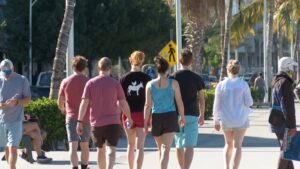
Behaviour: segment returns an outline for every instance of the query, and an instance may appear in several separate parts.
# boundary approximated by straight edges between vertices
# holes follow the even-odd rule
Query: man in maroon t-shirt
[[[127,117],[127,121],[132,125],[132,121],[129,106],[127,102],[120,82],[110,77],[112,66],[111,59],[104,57],[99,60],[98,65],[99,75],[86,83],[82,97],[77,124],[77,133],[80,135],[83,131],[83,126],[82,124],[88,105],[90,105],[90,123],[92,127],[92,138],[94,142],[97,147],[98,159],[98,165],[100,169],[108,169],[112,169],[114,165],[116,156],[116,148],[120,134],[121,130],[120,119],[120,111],[118,111],[118,101],[120,107]],[[107,146],[108,150],[108,167],[106,168],[106,158],[105,154],[106,150],[105,145]]]
[[[81,153],[82,153],[81,158],[81,168],[86,169],[88,165],[89,157],[89,147],[90,133],[91,129],[89,121],[89,110],[86,114],[83,119],[83,133],[79,136],[76,131],[77,122],[80,103],[82,94],[86,83],[89,79],[84,73],[87,67],[87,59],[81,56],[77,56],[73,58],[72,63],[73,75],[68,77],[63,80],[60,86],[58,102],[59,107],[61,111],[66,117],[66,127],[68,138],[69,144],[69,148],[71,164],[73,169],[78,169],[78,158],[77,153],[78,145],[78,141],[80,141]]]

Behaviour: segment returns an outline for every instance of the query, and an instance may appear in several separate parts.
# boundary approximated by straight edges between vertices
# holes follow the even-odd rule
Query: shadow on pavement
[[[43,166],[52,165],[70,165],[70,161],[64,160],[57,160],[53,159],[53,161],[51,163],[47,164],[42,164]],[[89,165],[95,165],[98,163],[95,161],[89,161]]]
[[[217,134],[199,134],[198,137],[197,148],[220,148],[224,147],[224,139],[223,135]],[[278,143],[276,139],[274,139],[258,137],[245,136],[243,144],[243,147],[278,147]]]
[[[220,148],[224,147],[224,138],[222,134],[216,133],[217,134],[214,133],[210,134],[200,134],[198,135],[197,148]],[[243,147],[270,147],[278,147],[278,143],[274,134],[274,139],[268,138],[257,137],[245,136],[243,144]],[[147,152],[147,148],[151,151],[156,150],[156,145],[154,139],[151,135],[148,135],[146,139],[145,146]],[[127,147],[127,141],[126,137],[123,137],[119,139],[118,148],[122,148],[126,149]]]

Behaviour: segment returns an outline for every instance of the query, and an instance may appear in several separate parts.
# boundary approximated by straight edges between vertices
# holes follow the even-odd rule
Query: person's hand
[[[220,124],[215,124],[215,129],[216,131],[220,131],[221,127]]]
[[[185,123],[185,117],[184,116],[180,116],[179,123],[180,127],[184,127]]]
[[[17,106],[18,102],[18,100],[14,99],[10,99],[5,102],[7,107],[10,108]]]
[[[126,121],[126,125],[129,121],[129,125],[130,123],[132,127],[133,124],[133,121],[131,117],[129,118],[127,117]]]
[[[149,127],[146,123],[144,126],[144,129],[143,130],[145,135],[149,134],[148,133]]]
[[[78,135],[82,135],[83,133],[83,127],[82,123],[77,123],[77,125],[76,130]]]
[[[66,113],[66,111],[65,107],[61,107],[60,110],[63,115],[67,114]]]
[[[0,103],[0,108],[3,109],[7,109],[8,108],[7,103]]]
[[[295,136],[297,131],[297,129],[295,128],[293,128],[289,130],[289,135],[291,136]]]
[[[204,124],[204,116],[202,116],[198,118],[198,123],[199,127],[203,126]]]

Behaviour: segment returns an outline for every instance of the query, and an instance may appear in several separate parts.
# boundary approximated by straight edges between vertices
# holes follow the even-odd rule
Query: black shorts
[[[119,138],[121,133],[121,128],[120,124],[110,124],[112,125],[108,125],[99,127],[92,127],[92,139],[95,144],[98,148],[102,148],[103,144],[106,143],[108,147],[109,146],[113,146],[116,147],[118,143]]]
[[[169,112],[167,113],[153,113],[152,116],[152,135],[155,136],[160,136],[165,133],[175,132],[179,132],[178,116],[176,112]]]

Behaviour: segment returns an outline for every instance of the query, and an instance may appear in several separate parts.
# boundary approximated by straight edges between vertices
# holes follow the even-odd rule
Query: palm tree
[[[278,59],[283,56],[283,38],[287,37],[289,41],[294,42],[293,55],[300,65],[300,49],[299,45],[300,37],[300,4],[299,0],[288,0],[290,1],[282,0],[278,0],[274,1],[272,0],[268,0],[269,23],[267,24],[270,25],[273,21],[273,17],[269,17],[274,15],[274,22],[272,25],[272,29],[269,25],[269,30],[272,30],[277,32],[278,42],[277,41],[278,51]],[[252,4],[243,9],[239,14],[234,17],[233,21],[231,38],[232,42],[236,45],[250,33],[255,34],[254,26],[261,21],[263,4],[263,0],[254,0]],[[270,41],[273,34],[269,31],[268,35],[268,44],[269,46],[268,57],[272,57],[270,55],[271,45]],[[300,67],[298,67],[298,73],[297,79],[300,80]],[[293,27],[296,27],[295,32]],[[270,58],[268,63],[271,63]]]
[[[273,28],[274,20],[275,2],[273,0],[269,0],[268,3],[268,15],[267,32],[267,71],[266,84],[270,87],[272,79],[271,77],[272,75],[271,69],[272,65],[272,60],[273,42]]]
[[[202,59],[202,55],[200,53],[203,47],[204,43],[204,32],[207,27],[218,20],[220,24],[220,46],[222,57],[222,64],[221,79],[226,76],[227,52],[229,41],[232,13],[232,8],[233,0],[229,0],[229,7],[226,15],[225,12],[225,0],[182,0],[183,12],[183,16],[184,14],[187,24],[185,30],[185,34],[187,45],[191,48],[198,63],[195,63],[198,65],[196,71],[201,72],[202,68],[201,63]],[[239,5],[242,0],[238,0]],[[226,22],[224,21],[226,17]]]
[[[74,16],[75,2],[75,0],[66,0],[66,3],[64,16],[59,35],[56,49],[55,56],[53,63],[51,82],[51,84],[49,98],[53,99],[57,98],[58,94],[59,87],[61,82],[64,77],[65,63],[66,51],[67,51],[69,35]]]
[[[228,8],[226,14],[225,30],[224,35],[224,42],[222,48],[222,58],[221,69],[220,82],[227,74],[226,68],[227,62],[227,52],[230,41],[230,33],[232,21],[232,10],[233,0],[229,0]]]
[[[292,42],[294,42],[293,55],[292,54],[297,61],[299,66],[300,64],[300,4],[299,0],[291,0],[287,1],[282,1],[278,7],[278,10],[276,11],[275,18],[275,23],[280,22],[282,23],[282,27],[281,27],[283,31],[288,37],[288,39]],[[297,76],[297,80],[299,83],[300,79],[300,68],[298,65]],[[295,26],[295,31],[294,28],[294,24]]]
[[[205,37],[205,30],[207,26],[211,25],[211,23],[215,21],[214,20],[216,13],[217,10],[216,5],[217,0],[182,0],[183,14],[184,18],[186,21],[186,25],[184,34],[187,45],[187,47],[191,49],[195,58],[195,62],[194,69],[195,71],[200,73],[202,72],[203,56],[202,54]]]

